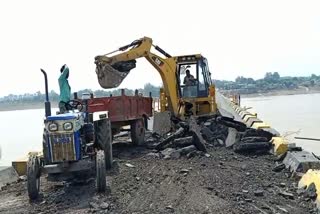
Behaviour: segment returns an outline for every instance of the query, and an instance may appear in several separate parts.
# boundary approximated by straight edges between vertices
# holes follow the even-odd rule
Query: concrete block
[[[243,111],[238,115],[240,115],[242,119],[243,119],[245,115],[253,115],[249,112],[247,111]]]
[[[258,122],[264,122],[257,118],[249,118],[247,122],[246,123],[246,124],[248,127],[252,127],[253,123]]]
[[[273,152],[275,155],[279,155],[283,154],[288,151],[288,142],[282,137],[273,137],[271,141],[273,145]]]
[[[12,166],[1,166],[0,169],[0,188],[5,185],[9,183],[12,183],[17,181],[19,177],[18,173],[15,170]]]
[[[262,128],[263,130],[268,132],[272,134],[272,135],[276,137],[280,137],[280,133],[276,130],[273,128]]]
[[[245,115],[243,119],[244,122],[247,122],[249,118],[258,118],[254,115]]]
[[[298,187],[301,188],[309,187],[312,183],[315,185],[316,189],[317,197],[316,199],[317,207],[320,208],[320,170],[317,170],[309,169],[302,177],[299,182]]]
[[[228,128],[228,135],[225,142],[227,148],[233,146],[233,145],[236,141],[237,133],[238,133],[236,129],[232,128]]]
[[[257,129],[270,128],[270,125],[266,124],[268,123],[262,122],[253,122],[252,126],[250,127]]]
[[[320,169],[320,160],[315,157],[314,156],[313,154],[307,151],[291,151],[293,152],[288,152],[286,156],[283,161],[283,162],[286,166],[291,172],[304,173],[305,173],[310,169]]]

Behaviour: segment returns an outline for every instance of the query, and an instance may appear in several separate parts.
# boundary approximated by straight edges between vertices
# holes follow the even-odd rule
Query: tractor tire
[[[43,134],[43,138],[42,145],[43,151],[44,163],[47,164],[50,162],[49,155],[49,148],[48,146],[49,144],[47,136],[48,133],[47,133],[46,129],[44,129]]]
[[[104,151],[105,161],[106,162],[105,165],[107,170],[111,169],[112,167],[113,161],[112,144],[112,140],[111,123],[109,119],[106,119],[102,120],[96,121],[94,125],[95,135],[96,144],[99,146],[97,147],[101,149]]]
[[[27,187],[29,198],[32,200],[34,200],[38,198],[40,189],[40,162],[38,157],[34,155],[33,155],[29,157],[27,164]]]
[[[103,150],[99,150],[96,155],[96,183],[97,191],[100,192],[104,192],[106,189],[106,174],[105,157],[104,152]]]
[[[135,120],[134,120],[132,124],[131,125],[131,139],[134,144],[140,146],[144,144],[145,140],[145,122],[143,118]]]

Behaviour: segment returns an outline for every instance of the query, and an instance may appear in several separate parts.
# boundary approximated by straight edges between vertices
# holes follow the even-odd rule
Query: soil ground
[[[296,180],[288,178],[289,172],[273,172],[274,162],[274,156],[270,155],[252,156],[239,155],[230,150],[223,147],[209,149],[210,156],[199,155],[191,158],[183,157],[173,160],[167,160],[157,157],[153,151],[143,147],[135,147],[129,143],[114,144],[115,166],[107,175],[108,191],[102,194],[96,193],[94,178],[85,183],[79,184],[75,182],[66,183],[48,182],[45,177],[41,177],[41,195],[38,201],[34,202],[29,201],[26,188],[26,180],[5,187],[0,193],[0,213],[124,213],[219,213],[289,213],[294,214],[315,213],[314,204],[297,193]],[[281,192],[292,193],[284,197]]]

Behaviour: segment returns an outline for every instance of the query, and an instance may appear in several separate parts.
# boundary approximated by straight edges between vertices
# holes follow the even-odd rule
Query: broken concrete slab
[[[177,150],[172,148],[168,148],[162,151],[161,152],[161,153],[164,157],[164,159],[176,159],[180,158],[180,152]]]
[[[268,153],[271,148],[271,143],[269,142],[260,142],[244,143],[238,142],[233,145],[233,150],[238,153]]]
[[[173,140],[173,146],[177,147],[181,147],[179,148],[189,146],[193,144],[193,136],[187,136],[189,137],[178,138]]]
[[[181,127],[182,128],[180,128],[174,133],[159,143],[156,147],[157,150],[161,150],[162,149],[168,144],[174,140],[174,139],[179,137],[183,135],[185,131],[185,129]]]
[[[280,133],[276,130],[273,128],[262,128],[262,130],[263,130],[270,133],[275,137],[279,137],[280,135]]]
[[[258,123],[256,122],[260,123],[258,122],[262,123],[263,121],[257,118],[249,118],[247,122],[246,123],[248,127],[252,127],[254,123]]]
[[[197,148],[193,145],[188,146],[177,150],[175,151],[177,151],[181,154],[179,155],[187,155],[187,154],[197,150]]]
[[[201,151],[206,152],[206,148],[205,144],[206,142],[203,138],[201,134],[201,131],[199,126],[196,122],[195,118],[192,116],[191,115],[189,122],[189,131],[192,133],[194,141],[193,142],[197,149]]]
[[[313,154],[307,151],[290,151],[292,152],[287,152],[287,154],[283,161],[283,162],[286,166],[291,172],[301,173],[305,173],[310,169],[320,169],[320,160],[316,159]]]
[[[202,126],[201,132],[203,136],[206,141],[213,141],[215,136],[215,135],[208,127],[204,126],[203,128]]]
[[[272,139],[273,135],[270,133],[261,129],[254,129],[251,128],[247,129],[243,135],[243,139],[245,137],[266,137],[268,142],[269,141]]]
[[[232,128],[228,128],[228,135],[225,142],[227,148],[231,147],[232,146],[233,146],[237,139],[237,133],[238,133],[236,129]]]
[[[154,122],[153,125],[153,132],[155,132],[159,134],[160,136],[164,136],[166,134],[171,131],[171,112],[169,111],[163,111],[165,112],[161,112],[154,114],[154,121],[156,121],[157,121],[156,123]]]
[[[241,139],[241,142],[246,143],[261,142],[266,142],[269,140],[265,137],[245,137]]]
[[[247,128],[245,124],[241,122],[235,120],[231,118],[225,117],[218,117],[217,120],[217,122],[225,126],[229,127],[234,128],[238,131],[240,132],[244,132]]]
[[[19,177],[19,176],[15,169],[11,166],[0,166],[0,188],[5,185],[8,184],[18,181]]]

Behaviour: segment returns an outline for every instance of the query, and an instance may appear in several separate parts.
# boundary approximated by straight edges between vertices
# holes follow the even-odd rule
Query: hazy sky
[[[73,91],[86,88],[100,89],[95,72],[94,56],[104,54],[143,36],[153,37],[154,43],[173,55],[200,53],[207,57],[213,78],[233,80],[239,75],[257,78],[263,78],[265,72],[278,72],[282,75],[301,75],[320,74],[320,1],[268,0],[264,1],[256,0],[215,1],[209,0],[176,1],[168,0],[154,1],[150,0],[82,1],[58,1],[9,0],[0,2],[0,70],[1,74],[0,83],[0,96],[6,95],[10,93],[19,93],[43,91],[44,86],[40,68],[45,69],[49,74],[50,89],[58,90],[58,84],[57,80],[60,67],[65,63],[70,67],[70,83]],[[121,87],[138,88],[149,82],[160,86],[161,82],[159,74],[149,65],[145,59],[141,59],[121,85]]]

